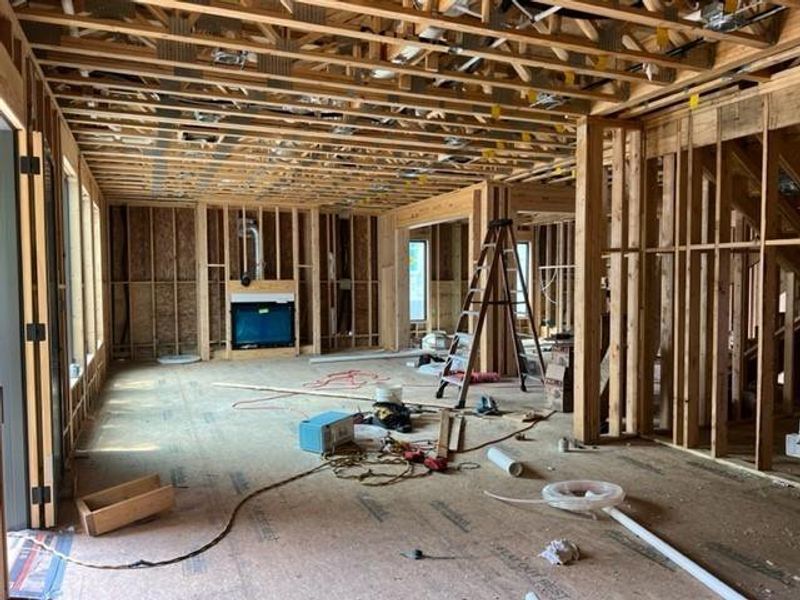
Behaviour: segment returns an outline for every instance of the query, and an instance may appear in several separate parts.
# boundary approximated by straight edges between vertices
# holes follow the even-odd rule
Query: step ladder
[[[494,305],[505,306],[508,324],[512,337],[521,390],[526,391],[525,378],[532,375],[528,369],[528,356],[525,352],[522,338],[534,339],[539,369],[539,375],[544,383],[544,363],[524,277],[520,278],[523,301],[511,292],[510,273],[515,282],[520,263],[512,219],[498,219],[490,222],[466,295],[446,361],[442,370],[435,398],[442,398],[446,387],[452,385],[459,389],[456,408],[464,408],[471,377],[477,358],[481,335],[488,308]],[[522,333],[518,327],[526,320],[532,333]],[[474,331],[469,332],[470,320],[475,317]],[[521,305],[525,306],[525,312],[516,310]],[[480,287],[482,281],[486,282],[486,289]],[[499,269],[500,281],[495,281]]]

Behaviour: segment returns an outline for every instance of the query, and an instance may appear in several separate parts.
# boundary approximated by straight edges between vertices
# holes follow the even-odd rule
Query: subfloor
[[[571,415],[556,414],[527,432],[525,440],[509,439],[500,446],[527,466],[525,477],[513,479],[487,461],[483,450],[457,455],[451,463],[479,465],[374,488],[325,470],[254,498],[242,509],[230,534],[219,545],[185,562],[151,570],[99,571],[70,564],[66,570],[63,597],[71,600],[142,599],[318,599],[322,600],[427,599],[521,600],[532,591],[542,600],[610,598],[713,598],[707,589],[603,515],[596,517],[567,513],[540,504],[510,505],[487,497],[484,489],[508,496],[535,498],[545,483],[571,479],[597,479],[619,483],[629,494],[621,509],[752,598],[796,598],[800,596],[800,492],[663,446],[637,441],[559,454],[556,441],[571,430]],[[176,486],[177,505],[171,513],[93,539],[79,529],[71,501],[62,501],[63,524],[78,527],[70,555],[81,560],[109,563],[167,559],[200,546],[220,532],[234,506],[253,490],[319,464],[322,458],[297,449],[297,425],[302,418],[328,409],[368,410],[371,403],[297,396],[232,407],[235,401],[265,397],[270,393],[215,387],[215,381],[296,387],[331,373],[359,369],[406,384],[404,399],[432,402],[435,379],[419,374],[398,359],[311,365],[306,358],[261,361],[213,362],[186,366],[132,365],[120,367],[110,377],[101,409],[84,437],[75,468],[80,495],[153,472]],[[491,393],[506,411],[544,406],[541,392],[524,393],[505,383],[472,388],[471,403],[480,392]],[[464,448],[514,431],[520,425],[507,417],[467,418]],[[581,547],[582,559],[569,566],[553,567],[537,555],[554,538],[567,538]],[[416,418],[420,437],[436,439],[438,416],[430,413]],[[402,555],[418,548],[431,558],[414,561]],[[371,395],[372,386],[349,393]]]

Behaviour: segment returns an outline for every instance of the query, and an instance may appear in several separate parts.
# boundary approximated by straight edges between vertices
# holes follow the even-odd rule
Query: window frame
[[[429,301],[428,297],[429,285],[429,241],[425,239],[410,239],[408,243],[409,269],[409,299],[409,321],[412,323],[422,323],[427,322],[429,314]],[[422,252],[423,260],[421,261],[422,281],[422,317],[417,319],[413,313],[411,263],[412,249],[415,245],[423,248]]]
[[[517,254],[519,257],[519,267],[515,281],[516,290],[515,297],[517,302],[528,300],[523,294],[521,282],[524,282],[526,287],[530,293],[529,285],[531,273],[531,243],[528,241],[517,241],[516,246]],[[524,304],[515,304],[515,311],[517,315],[527,315],[527,311]],[[524,252],[520,252],[521,248],[524,248]]]

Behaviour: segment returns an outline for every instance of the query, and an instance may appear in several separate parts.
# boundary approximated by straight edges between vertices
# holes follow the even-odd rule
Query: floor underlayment
[[[536,497],[547,482],[586,478],[617,482],[629,494],[621,509],[752,598],[797,598],[800,594],[800,491],[648,442],[636,441],[559,454],[556,441],[571,431],[571,415],[556,414],[527,433],[528,441],[509,440],[500,445],[527,466],[524,478],[513,479],[486,461],[485,450],[456,456],[452,463],[475,462],[481,467],[408,480],[386,487],[368,487],[323,471],[253,499],[243,509],[230,535],[210,551],[180,564],[156,569],[103,572],[69,564],[63,582],[63,597],[71,600],[142,599],[436,599],[521,600],[532,590],[541,600],[609,598],[711,598],[709,591],[608,518],[565,513],[543,505],[509,505],[485,496],[484,490],[515,497]],[[297,424],[302,418],[329,409],[368,410],[370,403],[296,396],[263,403],[269,410],[235,410],[232,403],[269,394],[211,386],[215,381],[296,387],[332,372],[356,369],[376,372],[406,386],[403,399],[433,401],[435,379],[419,374],[398,359],[310,365],[305,358],[263,361],[213,362],[183,366],[126,365],[111,373],[102,406],[83,440],[75,468],[80,495],[153,472],[176,485],[177,507],[167,515],[92,539],[78,528],[71,500],[61,504],[63,526],[76,525],[71,557],[107,563],[163,559],[191,550],[215,536],[238,501],[252,490],[319,464],[320,458],[297,448]],[[523,393],[506,383],[472,388],[471,403],[480,392],[491,393],[506,411],[544,406],[541,392]],[[464,444],[467,448],[513,430],[520,425],[502,417],[478,419],[467,419]],[[566,538],[579,545],[583,558],[570,566],[553,567],[537,555],[554,538]],[[416,422],[436,438],[438,416],[426,415]],[[413,561],[400,554],[417,548],[433,558]],[[369,388],[354,393],[370,395]]]

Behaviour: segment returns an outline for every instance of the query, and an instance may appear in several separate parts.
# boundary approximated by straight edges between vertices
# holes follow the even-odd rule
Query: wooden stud
[[[317,207],[311,209],[310,214],[311,258],[311,265],[312,305],[311,309],[312,329],[312,352],[319,355],[322,351],[322,322],[321,318],[323,310],[328,310],[322,305],[321,296],[321,261],[319,243],[320,245],[320,213]]]
[[[208,205],[202,201],[197,204],[195,211],[195,245],[196,267],[197,329],[197,339],[198,353],[201,359],[205,361],[210,360],[210,324],[209,301],[209,277],[208,254]]]
[[[757,356],[758,376],[756,391],[756,469],[761,470],[770,470],[772,466],[774,425],[773,421],[776,381],[774,332],[776,328],[778,289],[778,267],[776,257],[776,247],[767,245],[766,241],[775,237],[778,231],[777,207],[778,203],[779,141],[778,134],[770,129],[770,102],[766,98],[763,105],[761,214],[760,227],[758,277],[761,302],[757,315],[758,333],[758,352]]]
[[[625,333],[626,341],[626,375],[625,379],[626,421],[625,433],[638,434],[642,429],[642,422],[650,420],[649,411],[644,408],[645,401],[642,384],[645,379],[643,375],[643,348],[641,342],[642,333],[641,329],[643,308],[644,284],[640,268],[644,254],[643,249],[646,244],[645,229],[642,225],[647,216],[646,209],[642,204],[643,185],[642,176],[642,134],[638,131],[626,131],[628,155],[626,170],[627,236],[623,232],[622,248],[629,247],[633,251],[627,254],[627,325]]]
[[[748,319],[747,320],[749,287],[748,278],[749,272],[748,255],[741,253],[734,253],[732,260],[732,278],[733,282],[732,295],[732,316],[731,320],[732,338],[731,379],[731,393],[732,419],[738,422],[742,417],[742,407],[746,385],[746,367],[744,351],[747,339]],[[735,241],[744,241],[746,236],[746,227],[743,214],[736,210],[733,217]],[[734,190],[746,189],[743,181],[732,186]]]
[[[728,146],[723,144],[719,135],[717,142],[716,163],[716,191],[714,221],[714,283],[712,291],[713,299],[712,339],[711,422],[711,453],[715,458],[727,455],[728,437],[727,433],[729,389],[728,384],[728,374],[731,366],[729,348],[730,266],[730,250],[720,248],[720,244],[730,241],[731,232],[732,180],[730,169],[726,169],[728,154]]]
[[[796,274],[792,271],[784,272],[785,294],[784,345],[784,362],[783,369],[784,373],[783,388],[783,414],[788,415],[793,414],[796,400],[795,393],[796,387],[795,380],[797,367],[795,357],[795,324],[798,314],[797,307]]]
[[[300,258],[299,216],[297,207],[293,207],[291,211],[292,243],[293,272],[295,305],[294,316],[295,344],[295,351],[296,355],[300,355],[300,310],[307,310],[300,301]]]
[[[230,268],[230,253],[229,214],[228,207],[226,204],[223,208],[222,228],[223,232],[224,279],[224,302],[225,310],[224,314],[225,326],[225,357],[230,360],[232,349],[232,331],[231,314],[230,291],[230,281],[231,277]]]
[[[684,252],[680,250],[680,245],[686,243],[686,195],[685,191],[686,183],[686,155],[679,150],[676,157],[675,192],[675,211],[674,255],[673,264],[674,271],[673,280],[673,349],[673,401],[672,422],[673,444],[682,445],[684,437],[684,368],[685,364],[682,350],[684,346],[685,294],[686,287],[685,270],[686,257]]]
[[[625,332],[626,294],[628,290],[625,259],[625,250],[628,244],[628,211],[625,185],[626,169],[625,160],[626,146],[625,131],[615,128],[612,133],[611,200],[610,244],[615,250],[611,253],[609,274],[610,284],[610,327],[608,400],[609,404],[608,431],[610,436],[618,438],[622,431],[623,407],[625,384]],[[563,265],[562,256],[557,256],[558,264]],[[558,272],[563,274],[563,269],[559,268]]]
[[[700,242],[701,223],[700,219],[702,202],[702,186],[703,178],[701,166],[701,151],[690,144],[687,157],[686,222],[686,241],[687,245],[685,267],[685,309],[683,358],[684,364],[683,401],[684,405],[683,420],[683,445],[687,448],[697,447],[699,440],[699,345],[700,341],[699,318],[701,309],[699,292],[700,280],[700,253],[692,249],[691,244]]]

